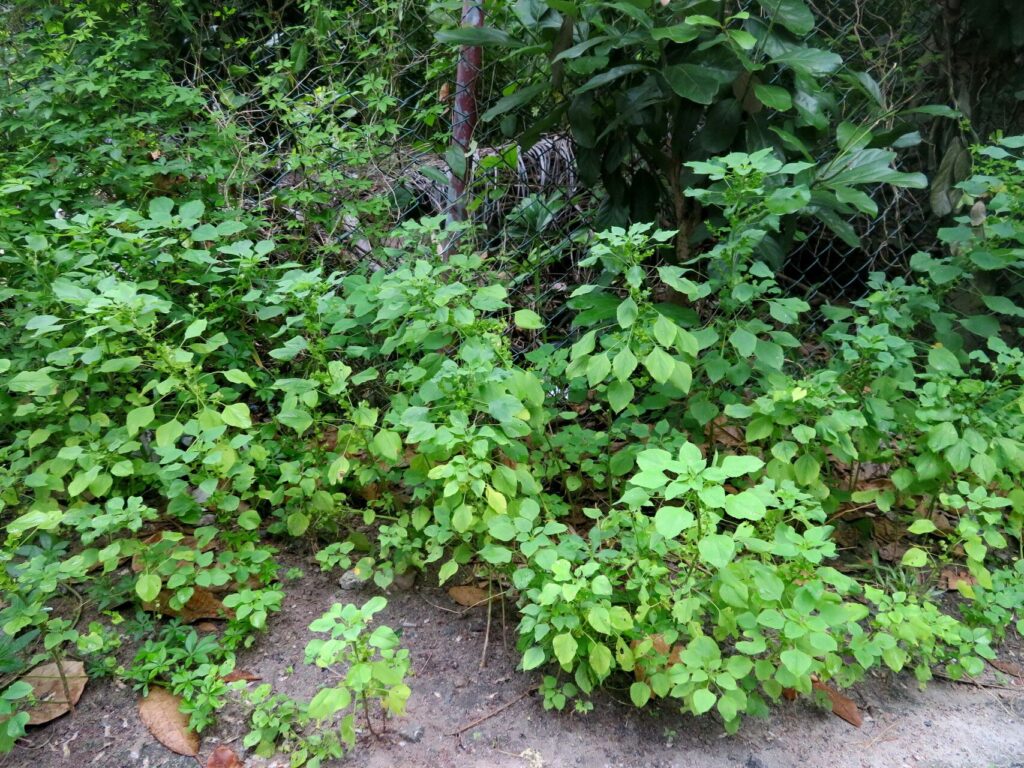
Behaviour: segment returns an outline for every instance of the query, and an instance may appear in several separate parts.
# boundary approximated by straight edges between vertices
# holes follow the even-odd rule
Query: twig
[[[70,690],[61,660],[55,648],[52,655],[56,665],[61,682],[66,702],[69,708],[69,713],[72,719],[75,717],[75,704],[71,697]]]
[[[492,582],[488,581],[487,617],[483,647],[479,668],[481,671],[485,667],[489,642],[492,618],[493,600],[490,599],[491,594]]]
[[[520,701],[530,694],[537,690],[537,685],[527,689],[514,699],[475,720],[448,734],[450,736],[461,736],[462,733],[499,714]]]
[[[1020,694],[1024,694],[1024,688],[1017,686],[1010,686],[992,683],[982,682],[969,677],[958,679],[943,673],[936,671],[932,673],[937,677],[952,682],[967,685],[972,685],[978,688],[983,688],[1003,690]]]

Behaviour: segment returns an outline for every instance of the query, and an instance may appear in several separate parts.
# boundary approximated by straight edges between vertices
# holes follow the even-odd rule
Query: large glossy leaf
[[[719,89],[719,80],[704,68],[695,64],[684,63],[668,67],[664,71],[664,75],[672,90],[680,96],[700,104],[708,105],[712,103]]]
[[[807,35],[814,29],[815,21],[814,15],[803,0],[757,0],[773,21],[799,36]]]

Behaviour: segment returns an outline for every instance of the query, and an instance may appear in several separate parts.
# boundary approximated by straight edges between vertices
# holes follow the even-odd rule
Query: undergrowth
[[[864,212],[873,184],[920,185],[920,178],[892,171],[893,152],[847,129],[827,163],[788,162],[770,149],[690,162],[713,245],[684,263],[674,259],[673,233],[645,223],[593,233],[564,307],[572,319],[568,332],[548,335],[551,307],[514,303],[506,288],[519,255],[479,253],[471,226],[456,239],[440,218],[403,222],[371,262],[356,264],[338,247],[309,246],[303,230],[260,194],[254,171],[266,159],[252,129],[176,78],[146,14],[111,22],[110,3],[49,6],[2,34],[19,47],[0,106],[0,302],[0,510],[6,533],[3,550],[1,749],[22,734],[28,690],[14,679],[35,662],[76,656],[144,691],[157,684],[182,697],[194,728],[203,730],[230,696],[235,652],[256,642],[289,591],[275,557],[280,541],[301,538],[325,568],[351,568],[385,588],[399,574],[436,567],[442,584],[473,573],[515,596],[523,670],[545,669],[544,699],[557,710],[605,685],[627,690],[637,707],[662,698],[698,716],[715,709],[730,732],[791,689],[810,694],[813,680],[850,686],[875,669],[911,670],[918,680],[978,673],[1005,631],[1024,619],[1021,550],[1024,515],[1024,355],[1020,348],[1024,138],[1003,138],[975,150],[976,174],[961,185],[967,214],[939,233],[942,246],[915,256],[907,276],[874,275],[862,300],[814,309],[780,284],[767,254],[781,228],[801,225],[824,193]],[[287,741],[305,762],[337,755],[353,742],[357,710],[372,724],[370,705],[400,714],[407,697],[407,654],[386,626],[364,633],[383,600],[336,607],[310,627],[329,635],[306,648],[310,663],[347,666],[348,677],[306,704],[281,698],[264,686],[248,693],[254,729],[247,742],[264,753]],[[339,111],[334,127],[348,131],[355,168],[377,122],[352,122]],[[894,580],[870,563],[883,521],[893,535]],[[956,616],[944,611],[939,582],[953,572],[963,601]],[[381,217],[388,206],[358,186],[344,204]],[[330,226],[330,201],[314,194],[305,204],[319,226]],[[337,734],[313,742],[306,730],[341,713]],[[188,625],[209,615],[226,619],[216,640]]]

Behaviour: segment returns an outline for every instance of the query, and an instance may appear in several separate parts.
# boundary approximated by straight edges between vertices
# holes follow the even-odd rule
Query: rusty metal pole
[[[472,170],[472,164],[469,152],[474,131],[478,120],[477,83],[482,65],[482,48],[477,45],[465,45],[461,47],[456,74],[452,127],[452,143],[449,153],[449,204],[448,221],[461,222],[467,219],[466,194]],[[484,14],[481,1],[464,0],[461,22],[464,28],[483,28]],[[452,162],[453,156],[462,156],[463,161]],[[459,164],[463,167],[452,167]]]

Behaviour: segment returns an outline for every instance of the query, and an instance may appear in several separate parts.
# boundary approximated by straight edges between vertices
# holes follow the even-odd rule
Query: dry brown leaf
[[[234,614],[232,610],[224,606],[222,602],[209,591],[200,587],[194,587],[193,595],[180,611],[170,607],[170,601],[173,596],[172,592],[168,590],[162,590],[155,601],[142,603],[145,610],[161,613],[162,615],[179,618],[188,623],[206,619],[216,619],[233,618]]]
[[[235,670],[223,676],[222,679],[225,683],[229,683],[241,680],[248,682],[257,681],[262,679],[260,676],[245,670]]]
[[[243,768],[243,764],[233,750],[224,745],[219,745],[213,752],[208,759],[206,768]]]
[[[642,683],[646,678],[648,670],[653,673],[667,668],[680,662],[680,654],[684,650],[684,646],[677,644],[670,648],[667,642],[659,632],[650,636],[653,651],[658,655],[667,657],[667,662],[663,667],[657,668],[653,665],[646,663],[647,660],[637,659],[634,669],[635,678]],[[635,639],[631,644],[631,650],[635,651],[641,641]]]
[[[781,693],[784,699],[788,701],[795,701],[798,695],[796,690],[792,688],[783,688]]]
[[[720,415],[713,420],[714,437],[716,442],[721,445],[731,448],[745,448],[746,444],[744,431],[739,427],[729,423],[725,415]]]
[[[990,665],[997,670],[1009,676],[1017,678],[1024,683],[1024,668],[1013,662],[1004,661],[997,659],[989,660]]]
[[[938,584],[940,588],[948,591],[958,591],[960,584],[967,586],[972,586],[977,583],[976,579],[967,572],[961,571],[954,567],[946,566],[940,572],[938,580]]]
[[[862,716],[855,702],[827,684],[816,680],[812,682],[813,688],[827,694],[832,704],[832,713],[854,726],[859,728],[862,724]]]
[[[180,711],[181,699],[162,688],[150,687],[148,696],[140,700],[139,707],[140,718],[147,728],[158,741],[172,751],[185,756],[197,756],[199,749],[199,736],[188,728],[188,716]]]
[[[29,715],[28,724],[33,725],[45,724],[66,713],[79,701],[88,679],[81,661],[64,660],[59,667],[55,662],[39,665],[24,675],[21,679],[32,687],[32,695],[36,702],[28,711]],[[66,693],[64,686],[65,680],[67,685]],[[62,681],[61,674],[62,670],[64,677]]]
[[[473,607],[486,604],[490,600],[496,600],[498,596],[489,596],[488,591],[479,587],[471,585],[455,586],[448,589],[449,596],[457,603],[466,607]]]

